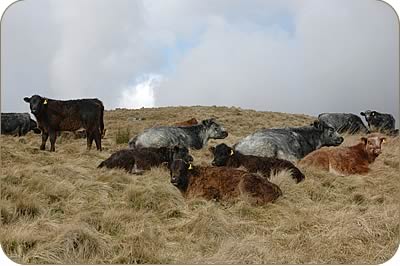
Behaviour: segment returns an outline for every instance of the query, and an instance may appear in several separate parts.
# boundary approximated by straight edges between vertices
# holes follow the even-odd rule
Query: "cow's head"
[[[182,160],[186,162],[191,162],[193,161],[193,157],[189,154],[189,152],[188,148],[183,146],[178,145],[174,147],[171,150],[170,160],[171,162],[177,160]]]
[[[33,115],[34,114],[36,116],[40,114],[43,110],[47,104],[47,99],[42,97],[38,95],[34,95],[31,97],[26,97],[25,96],[24,101],[30,104],[30,109]]]
[[[375,111],[368,110],[364,112],[360,112],[360,115],[365,117],[365,119],[367,122],[370,127],[371,122],[370,124],[370,122],[375,119],[375,118],[377,114],[377,112]]]
[[[341,144],[344,140],[334,128],[328,124],[322,121],[317,120],[313,122],[313,126],[321,132],[320,139],[322,147],[323,146],[337,146]]]
[[[179,159],[173,161],[170,166],[170,182],[180,190],[185,192],[187,188],[189,183],[189,171],[192,171],[193,169],[191,162],[187,162],[183,160]]]
[[[361,137],[361,142],[365,145],[365,149],[368,155],[368,159],[371,164],[381,153],[382,152],[381,148],[382,143],[385,143],[386,139],[385,137],[375,134],[371,134],[366,137]]]
[[[217,166],[226,166],[227,163],[230,157],[234,155],[234,150],[230,147],[223,143],[221,144],[220,144],[215,147],[210,147],[209,149],[212,153],[214,156],[214,158],[212,162],[212,165]]]
[[[205,127],[208,138],[215,139],[223,139],[227,137],[228,136],[228,132],[224,129],[224,127],[220,125],[213,119],[206,119],[201,122],[201,124]]]
[[[364,116],[366,121],[367,121],[368,125],[370,128],[370,130],[378,130],[386,126],[391,123],[391,115],[387,114],[383,114],[376,111],[366,110],[368,111],[362,112],[361,111],[360,115]],[[393,122],[393,130],[394,128],[394,120]]]

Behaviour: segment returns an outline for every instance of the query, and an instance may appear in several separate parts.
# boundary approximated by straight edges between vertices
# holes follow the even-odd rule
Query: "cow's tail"
[[[101,136],[103,139],[105,134],[104,125],[104,106],[105,105],[101,104],[100,111],[100,117],[99,126]]]
[[[272,170],[275,172],[283,170],[289,170],[291,173],[292,178],[296,180],[297,183],[301,182],[305,177],[303,173],[291,162],[286,160],[281,159],[277,159],[273,164],[272,166]]]
[[[98,168],[102,168],[102,167],[106,166],[106,162],[105,164],[106,161],[101,162],[98,166]]]

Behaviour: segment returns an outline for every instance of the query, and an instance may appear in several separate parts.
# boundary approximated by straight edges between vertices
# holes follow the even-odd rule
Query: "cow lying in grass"
[[[351,147],[324,147],[309,154],[299,162],[300,165],[309,166],[314,166],[337,175],[366,174],[369,170],[369,164],[373,163],[377,157],[381,154],[381,145],[387,138],[375,134],[371,134],[366,137],[361,137],[361,142]]]
[[[202,149],[207,143],[209,139],[222,139],[228,137],[228,132],[213,119],[207,119],[200,122],[200,124],[189,126],[164,126],[145,129],[143,132],[129,141],[129,148],[144,148],[151,147],[155,148],[164,147],[171,147],[179,145],[194,149]]]
[[[193,159],[186,147],[175,146],[174,148],[169,148],[165,147],[159,148],[128,149],[123,149],[112,154],[109,158],[103,161],[98,167],[99,168],[105,167],[110,168],[120,168],[124,169],[130,173],[140,174],[145,170],[150,170],[151,167],[159,166],[166,163],[169,166],[172,161],[177,159],[181,159],[189,162],[193,161]]]
[[[276,185],[270,182],[266,179],[256,174],[246,172],[241,170],[224,167],[212,167],[192,166],[192,164],[183,160],[174,160],[170,167],[170,171],[171,183],[178,188],[185,198],[190,198],[201,197],[210,200],[231,200],[243,196],[248,199],[251,204],[264,204],[275,200],[282,195],[281,189]]]
[[[237,151],[236,152],[230,147],[223,143],[218,145],[215,147],[210,147],[209,149],[214,156],[214,160],[212,161],[212,165],[217,166],[225,166],[230,167],[237,168],[241,166],[245,167],[248,171],[253,173],[260,172],[265,177],[270,178],[271,172],[275,173],[279,171],[286,170],[290,170],[293,178],[298,182],[304,180],[304,175],[292,162],[282,159],[267,157],[254,156],[250,155],[245,155]]]
[[[190,119],[185,121],[179,122],[174,123],[173,126],[188,126],[197,125],[198,123],[198,122],[196,118],[192,118]]]

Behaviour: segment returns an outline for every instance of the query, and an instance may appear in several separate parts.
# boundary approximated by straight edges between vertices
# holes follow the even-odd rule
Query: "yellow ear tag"
[[[45,99],[43,104],[46,105],[48,103],[47,100],[48,99]]]
[[[189,164],[188,170],[192,170],[193,169],[192,164]]]
[[[386,143],[386,139],[384,137],[382,140],[382,143]]]
[[[230,155],[230,156],[234,155],[234,151],[232,149]]]

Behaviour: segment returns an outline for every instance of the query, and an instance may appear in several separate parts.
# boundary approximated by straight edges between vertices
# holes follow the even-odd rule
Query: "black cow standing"
[[[68,100],[64,101],[45,98],[38,95],[34,95],[31,97],[25,97],[24,101],[29,103],[31,112],[35,115],[39,127],[42,131],[42,143],[40,147],[41,151],[45,149],[46,142],[49,136],[51,145],[50,151],[55,151],[55,143],[58,131],[74,131],[83,128],[87,131],[87,146],[88,150],[91,149],[92,142],[95,141],[97,149],[101,151],[101,135],[104,130],[104,122],[103,117],[104,111],[104,107],[101,101],[97,99],[90,99]]]

